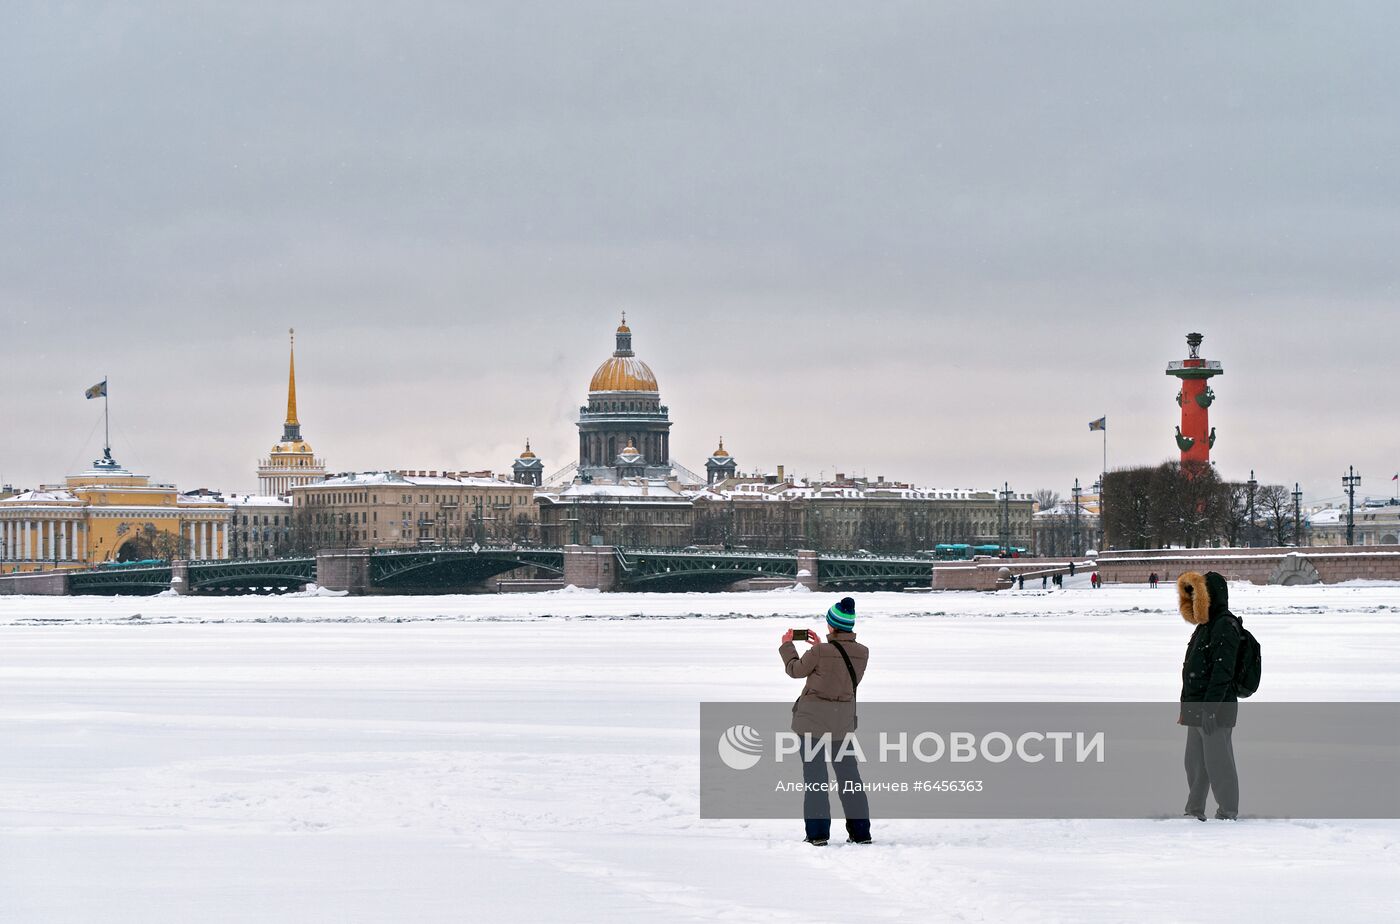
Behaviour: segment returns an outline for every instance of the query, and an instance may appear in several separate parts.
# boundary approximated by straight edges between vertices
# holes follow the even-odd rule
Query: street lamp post
[[[1071,557],[1078,557],[1081,553],[1080,506],[1080,499],[1083,493],[1078,479],[1076,477],[1072,491],[1074,505],[1073,512],[1073,527],[1071,547]]]
[[[1008,482],[1004,482],[1004,486],[1001,495],[1001,521],[1000,526],[1001,552],[1004,557],[1010,556],[1010,528],[1009,505],[1011,494]]]
[[[1294,503],[1295,521],[1295,526],[1294,545],[1301,548],[1303,544],[1303,531],[1301,517],[1301,503],[1302,493],[1299,484],[1295,481],[1295,489],[1292,494]]]
[[[1096,541],[1096,548],[1100,547],[1098,543],[1107,544],[1107,530],[1106,507],[1104,495],[1104,478],[1100,477],[1090,488],[1096,498],[1099,520],[1099,531],[1092,536]]]
[[[1248,491],[1248,518],[1247,541],[1248,546],[1252,548],[1256,546],[1256,534],[1257,536],[1255,513],[1255,496],[1258,483],[1255,477],[1255,471],[1251,469],[1250,478],[1246,484]]]
[[[1348,496],[1347,527],[1347,546],[1354,545],[1354,521],[1355,491],[1361,480],[1361,476],[1355,473],[1353,466],[1349,466],[1349,473],[1343,477],[1342,482]]]

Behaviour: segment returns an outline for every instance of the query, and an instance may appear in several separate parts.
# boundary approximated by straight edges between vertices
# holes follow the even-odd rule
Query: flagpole
[[[1107,435],[1106,418],[1102,432],[1103,434],[1103,464],[1100,481],[1102,482],[1104,476],[1106,476],[1106,433]]]
[[[110,427],[108,387],[108,380],[106,375],[104,375],[103,387],[104,409],[104,456],[110,456]]]

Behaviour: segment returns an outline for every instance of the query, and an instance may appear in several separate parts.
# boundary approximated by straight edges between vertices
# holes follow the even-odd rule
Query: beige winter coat
[[[849,673],[836,646],[827,642],[813,645],[799,657],[795,643],[789,642],[781,645],[779,651],[788,675],[795,678],[806,678],[804,689],[794,705],[792,730],[798,733],[845,735],[855,730],[855,696]],[[863,678],[869,659],[869,648],[856,642],[854,632],[836,632],[830,637],[842,643],[858,681]]]

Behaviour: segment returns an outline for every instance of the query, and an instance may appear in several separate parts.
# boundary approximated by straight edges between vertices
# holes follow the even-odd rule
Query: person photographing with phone
[[[779,651],[787,675],[794,678],[806,678],[805,687],[793,707],[792,731],[804,736],[803,754],[805,841],[816,846],[826,846],[831,832],[830,800],[826,791],[815,788],[828,781],[828,761],[834,768],[850,843],[871,844],[868,799],[860,787],[861,780],[855,756],[833,759],[832,746],[840,752],[840,742],[856,730],[856,690],[864,674],[869,660],[869,648],[855,641],[855,601],[847,596],[828,609],[826,642],[820,641],[816,632],[805,629],[789,629],[783,636]],[[809,734],[814,744],[827,734],[830,740],[808,750],[806,738]],[[796,641],[812,645],[799,656]],[[847,792],[849,782],[855,789]]]

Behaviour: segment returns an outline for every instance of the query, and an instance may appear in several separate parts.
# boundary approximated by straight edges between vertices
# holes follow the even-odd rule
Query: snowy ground
[[[784,627],[818,624],[826,594],[620,595],[558,593],[534,596],[351,598],[0,598],[0,921],[790,921],[880,919],[981,921],[1397,920],[1400,910],[1400,822],[876,821],[876,847],[804,847],[799,822],[701,821],[696,810],[698,701],[792,698],[798,685],[782,675],[775,649]],[[874,651],[864,700],[1174,699],[1187,629],[1166,587],[969,594],[859,595],[861,637]],[[1400,699],[1400,586],[1257,588],[1233,587],[1234,607],[1266,645],[1265,700]],[[1164,795],[1164,813],[1179,809],[1180,794]]]

